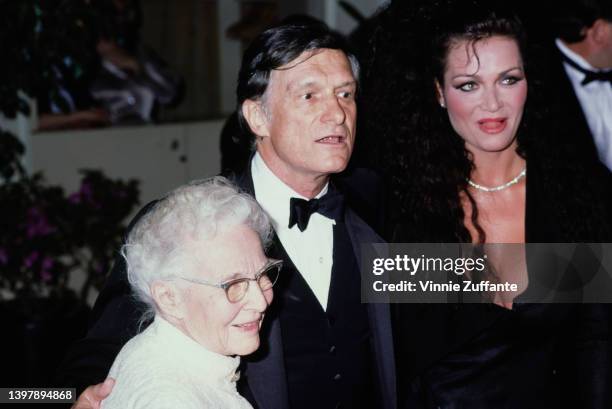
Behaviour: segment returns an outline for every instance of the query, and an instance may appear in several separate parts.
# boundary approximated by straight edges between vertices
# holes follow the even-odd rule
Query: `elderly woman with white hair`
[[[127,264],[129,281],[135,295],[147,307],[141,322],[153,320],[152,324],[123,347],[108,374],[117,381],[111,394],[102,404],[103,409],[170,408],[252,408],[236,391],[237,369],[241,355],[253,353],[260,345],[259,332],[264,313],[273,298],[272,288],[278,276],[282,261],[266,259],[264,248],[271,238],[271,230],[267,216],[250,196],[241,193],[224,178],[216,177],[178,188],[156,204],[133,228],[122,251]]]

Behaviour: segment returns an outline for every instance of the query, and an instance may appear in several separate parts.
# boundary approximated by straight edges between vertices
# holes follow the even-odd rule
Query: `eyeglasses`
[[[212,283],[204,280],[192,278],[178,277],[183,280],[196,284],[200,284],[220,288],[225,291],[228,301],[232,303],[236,303],[242,300],[245,296],[248,290],[250,281],[256,281],[262,291],[270,290],[277,281],[283,262],[283,260],[269,259],[265,266],[258,272],[256,273],[254,278],[238,278],[219,284]]]

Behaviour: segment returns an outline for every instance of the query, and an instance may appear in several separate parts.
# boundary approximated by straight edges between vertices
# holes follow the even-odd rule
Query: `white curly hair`
[[[157,280],[168,280],[181,275],[190,274],[187,270],[193,255],[187,254],[185,245],[187,241],[198,241],[212,239],[220,232],[237,225],[246,225],[258,234],[265,249],[272,237],[272,229],[267,215],[250,195],[241,192],[226,178],[218,176],[207,179],[195,181],[178,188],[156,203],[153,208],[140,219],[131,230],[121,251],[126,262],[128,279],[136,299],[144,304],[144,311],[140,320],[141,324],[150,321],[158,311],[150,289],[153,282]],[[197,257],[206,257],[199,253]]]

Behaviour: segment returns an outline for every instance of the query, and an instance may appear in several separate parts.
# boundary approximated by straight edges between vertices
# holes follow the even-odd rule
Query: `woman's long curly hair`
[[[540,87],[546,65],[537,63],[541,50],[535,43],[526,43],[520,20],[502,5],[493,5],[491,1],[467,0],[413,0],[409,2],[394,2],[377,17],[380,23],[374,31],[362,62],[364,70],[363,85],[359,108],[360,116],[359,131],[362,156],[385,176],[390,188],[388,237],[396,241],[437,242],[485,242],[486,236],[478,221],[478,208],[467,188],[467,180],[475,166],[464,142],[451,127],[446,110],[439,106],[434,80],[442,81],[448,49],[456,40],[466,40],[473,47],[475,42],[497,35],[509,37],[516,40],[522,53],[528,82],[528,98],[517,136],[517,153],[524,158],[529,158],[529,167],[538,166],[538,172],[546,176],[544,187],[560,223],[564,241],[601,241],[597,221],[593,210],[596,192],[588,186],[582,164],[559,159],[567,156],[562,147],[555,146],[546,117],[547,99]],[[460,197],[464,193],[472,204],[472,220],[479,236],[472,238],[464,223],[464,212]],[[580,187],[575,198],[569,200],[563,192],[568,185]]]

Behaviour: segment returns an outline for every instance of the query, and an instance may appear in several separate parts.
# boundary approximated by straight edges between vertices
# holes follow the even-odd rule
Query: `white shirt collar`
[[[558,48],[565,56],[569,58],[581,67],[587,70],[596,72],[601,70],[592,66],[588,61],[578,54],[565,45],[562,40],[556,38],[555,43]],[[572,69],[576,70],[573,66]]]
[[[292,197],[309,200],[295,191],[278,178],[268,167],[259,153],[257,152],[253,158],[251,166],[251,171],[256,199],[272,220],[274,230],[277,231],[281,228],[287,228],[289,220],[290,211],[289,202]],[[315,198],[320,198],[328,192],[329,181],[319,193]],[[297,226],[292,227],[297,229]]]

